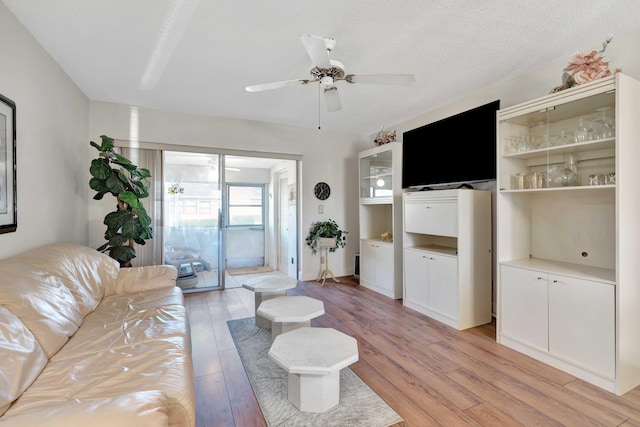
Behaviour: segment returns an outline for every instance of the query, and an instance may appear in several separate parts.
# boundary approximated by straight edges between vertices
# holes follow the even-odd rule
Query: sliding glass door
[[[221,287],[220,262],[220,233],[221,191],[219,167],[220,156],[216,154],[165,151],[163,158],[164,204],[164,225],[163,229],[164,247],[164,263],[174,265],[178,270],[178,285],[184,289]]]

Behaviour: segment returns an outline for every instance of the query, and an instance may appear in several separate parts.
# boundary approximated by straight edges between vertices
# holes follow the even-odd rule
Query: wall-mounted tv
[[[500,99],[472,109],[403,133],[402,180],[402,188],[411,188],[422,189],[439,186],[489,181],[496,179],[496,113],[500,106]]]

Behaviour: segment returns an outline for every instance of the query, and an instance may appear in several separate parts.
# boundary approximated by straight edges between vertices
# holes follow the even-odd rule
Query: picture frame
[[[0,94],[0,234],[4,233],[15,232],[17,229],[17,175],[16,152],[16,103]]]

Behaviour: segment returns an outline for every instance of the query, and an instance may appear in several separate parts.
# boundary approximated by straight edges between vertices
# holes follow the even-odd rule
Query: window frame
[[[258,183],[226,183],[226,188],[227,200],[225,208],[225,227],[235,229],[250,228],[258,228],[265,229],[266,209],[266,185]],[[257,207],[259,206],[261,210],[261,224],[243,225],[233,225],[229,222],[231,217],[230,212],[232,207]],[[232,204],[231,195],[231,189],[234,187],[245,187],[259,188],[261,192],[261,198],[262,202],[261,205]]]

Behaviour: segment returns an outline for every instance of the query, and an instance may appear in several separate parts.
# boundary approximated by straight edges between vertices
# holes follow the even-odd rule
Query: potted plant
[[[306,244],[311,247],[313,254],[317,253],[317,248],[322,247],[328,247],[330,252],[335,252],[338,247],[345,247],[346,243],[346,235],[348,232],[341,230],[335,221],[330,219],[326,221],[320,221],[312,223],[307,237],[306,238]]]
[[[97,192],[93,198],[100,201],[106,193],[111,193],[117,200],[116,210],[107,214],[103,222],[107,227],[105,234],[106,243],[98,248],[98,251],[106,253],[120,263],[121,267],[130,267],[132,259],[136,257],[134,243],[144,245],[146,240],[151,239],[153,235],[150,218],[140,200],[149,196],[148,189],[148,180],[151,176],[149,170],[139,167],[126,158],[114,152],[114,143],[112,138],[101,135],[101,146],[91,140],[89,144],[99,150],[99,158],[92,160],[90,170],[92,177],[89,182],[90,188]]]

